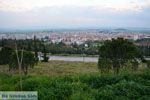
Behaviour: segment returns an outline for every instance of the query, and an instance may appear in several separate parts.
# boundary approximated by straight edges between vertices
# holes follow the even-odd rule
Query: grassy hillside
[[[23,91],[38,91],[39,99],[40,100],[149,100],[150,98],[150,70],[146,68],[141,69],[137,72],[133,73],[121,73],[118,75],[109,74],[107,75],[100,75],[100,74],[97,69],[97,64],[95,63],[72,62],[64,62],[62,61],[58,62],[52,61],[54,62],[44,63],[39,63],[34,69],[30,69],[28,74],[27,76],[23,76]],[[13,75],[8,72],[8,66],[1,66],[0,69],[1,69],[0,78],[0,91],[16,91],[20,90],[19,85],[19,75],[17,74],[13,74]]]

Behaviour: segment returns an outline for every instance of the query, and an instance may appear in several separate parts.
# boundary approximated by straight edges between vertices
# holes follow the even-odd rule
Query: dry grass
[[[46,63],[44,62],[39,62],[38,65],[37,65],[32,69],[33,68],[29,68],[28,73],[28,75],[35,76],[59,76],[70,75],[87,74],[94,74],[99,73],[98,66],[97,68],[97,63],[93,62],[77,62],[61,61],[50,61]],[[9,72],[8,65],[0,65],[0,73],[5,73],[10,74],[19,73],[15,71],[12,72]],[[126,67],[120,70],[120,73],[132,72],[131,68],[131,64],[127,63]],[[144,64],[140,64],[139,67],[138,71],[135,72],[142,72],[144,69],[145,71],[146,65]],[[113,71],[112,72],[113,74]]]
[[[89,62],[75,62],[59,61],[51,61],[46,63],[44,62],[39,62],[38,65],[36,65],[32,70],[30,67],[28,74],[29,75],[35,76],[38,75],[55,76],[71,75],[78,74],[83,74],[96,73],[98,72],[97,63]],[[7,73],[11,73],[8,70],[8,66],[6,65],[0,65],[0,72]]]
[[[0,65],[0,73],[7,73],[9,71],[8,66],[9,65]]]

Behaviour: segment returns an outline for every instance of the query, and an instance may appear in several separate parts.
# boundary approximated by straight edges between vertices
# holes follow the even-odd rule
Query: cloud
[[[143,9],[142,11],[137,13],[135,12],[128,11],[122,12],[124,11],[118,12],[114,12],[110,10],[104,9],[96,9],[94,5],[94,7],[88,6],[81,7],[69,6],[61,7],[63,6],[55,7],[57,6],[52,6],[50,7],[35,8],[33,9],[28,11],[20,12],[4,11],[0,11],[0,27],[14,27],[18,28],[27,27],[33,27],[37,26],[42,27],[58,28],[65,27],[90,27],[109,26],[115,26],[136,27],[149,27],[150,25],[149,21],[150,19],[150,12],[149,14],[150,9],[148,8]]]
[[[69,6],[76,7],[90,7],[90,6],[95,8],[96,9],[106,9],[114,11],[140,11],[145,8],[150,7],[150,0],[0,0],[0,10],[5,11],[13,11],[17,12],[28,11],[32,10],[36,8],[54,7],[67,7],[65,6],[71,7]]]
[[[42,27],[40,26],[47,27],[84,27],[82,26],[88,27],[109,26],[126,26],[130,27],[134,26],[141,27],[149,27],[150,25],[149,21],[150,19],[150,0],[0,0],[0,27],[15,27],[19,28],[24,27],[33,27],[37,26]]]

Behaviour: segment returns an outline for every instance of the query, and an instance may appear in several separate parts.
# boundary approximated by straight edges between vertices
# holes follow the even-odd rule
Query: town
[[[32,39],[36,36],[37,39],[42,40],[49,42],[56,43],[62,42],[66,44],[67,45],[71,45],[69,44],[75,43],[79,45],[82,44],[87,41],[96,41],[111,40],[113,38],[115,39],[119,37],[120,38],[128,39],[130,40],[134,40],[150,38],[150,34],[146,32],[135,32],[129,31],[131,32],[121,31],[114,31],[93,29],[89,30],[88,29],[86,30],[77,30],[61,31],[53,31],[37,32],[6,32],[2,32],[0,35],[0,39],[18,39],[16,40],[25,39]]]

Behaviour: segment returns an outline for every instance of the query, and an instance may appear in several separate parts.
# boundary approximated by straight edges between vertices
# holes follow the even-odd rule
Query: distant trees
[[[53,43],[50,41],[45,41],[37,39],[35,35],[34,38],[34,39],[18,40],[16,40],[17,45],[18,45],[18,48],[22,48],[23,45],[21,44],[24,44],[24,49],[28,51],[32,51],[35,52],[35,56],[37,57],[37,52],[43,52],[43,43],[45,43],[46,47],[46,51],[47,53],[56,54],[82,54],[82,48],[84,44],[87,44],[88,46],[83,52],[87,55],[98,55],[98,46],[102,45],[103,43],[103,41],[87,41],[83,44],[80,44],[80,45],[76,43],[76,42],[69,45],[64,44],[63,42]],[[149,42],[150,44],[150,39],[139,39],[141,40],[133,41],[134,42],[137,44],[141,44],[139,45],[138,46],[138,47],[142,52],[144,56],[150,56],[150,49]],[[4,38],[0,39],[0,46],[3,47],[8,46],[6,47],[11,47],[13,42],[16,41],[12,39],[2,39]]]
[[[34,39],[17,40],[16,41],[17,45],[18,49],[19,49],[23,48],[24,45],[24,48],[24,50],[29,51],[31,51],[35,53],[35,57],[39,56],[36,54],[39,52],[43,52],[43,45],[44,43],[46,47],[46,51],[47,53],[56,54],[82,54],[82,50],[86,55],[98,55],[98,47],[94,46],[98,44],[98,42],[94,43],[96,42],[91,41],[87,41],[86,44],[88,44],[88,47],[83,51],[82,49],[84,44],[80,45],[76,43],[73,43],[69,45],[66,45],[66,44],[62,42],[54,43],[47,41],[40,40],[35,37],[37,36],[34,36]],[[12,47],[12,43],[16,42],[14,41],[16,40],[10,39],[1,39],[0,42],[0,46],[3,47],[3,46]],[[23,45],[21,44],[25,44]]]
[[[131,42],[125,39],[119,38],[118,39],[114,39],[106,41],[104,43],[99,49],[99,57],[98,66],[100,67],[98,67],[102,72],[105,69],[109,70],[111,69],[115,70],[113,71],[118,74],[120,70],[120,69],[123,65],[124,64],[129,61],[132,61],[134,66],[133,68],[136,69],[138,66],[138,60],[142,60],[143,58],[141,53],[135,45]]]
[[[43,42],[35,37],[33,38],[35,39],[28,39],[22,40],[24,39],[20,40],[22,39],[18,40],[12,39],[1,39],[0,42],[0,46],[3,47],[13,47],[11,46],[15,47],[14,45],[15,41],[19,50],[20,49],[24,47],[24,50],[29,51],[34,51],[32,52],[36,51],[39,52],[37,51],[42,51],[42,48],[41,48],[43,44]]]

